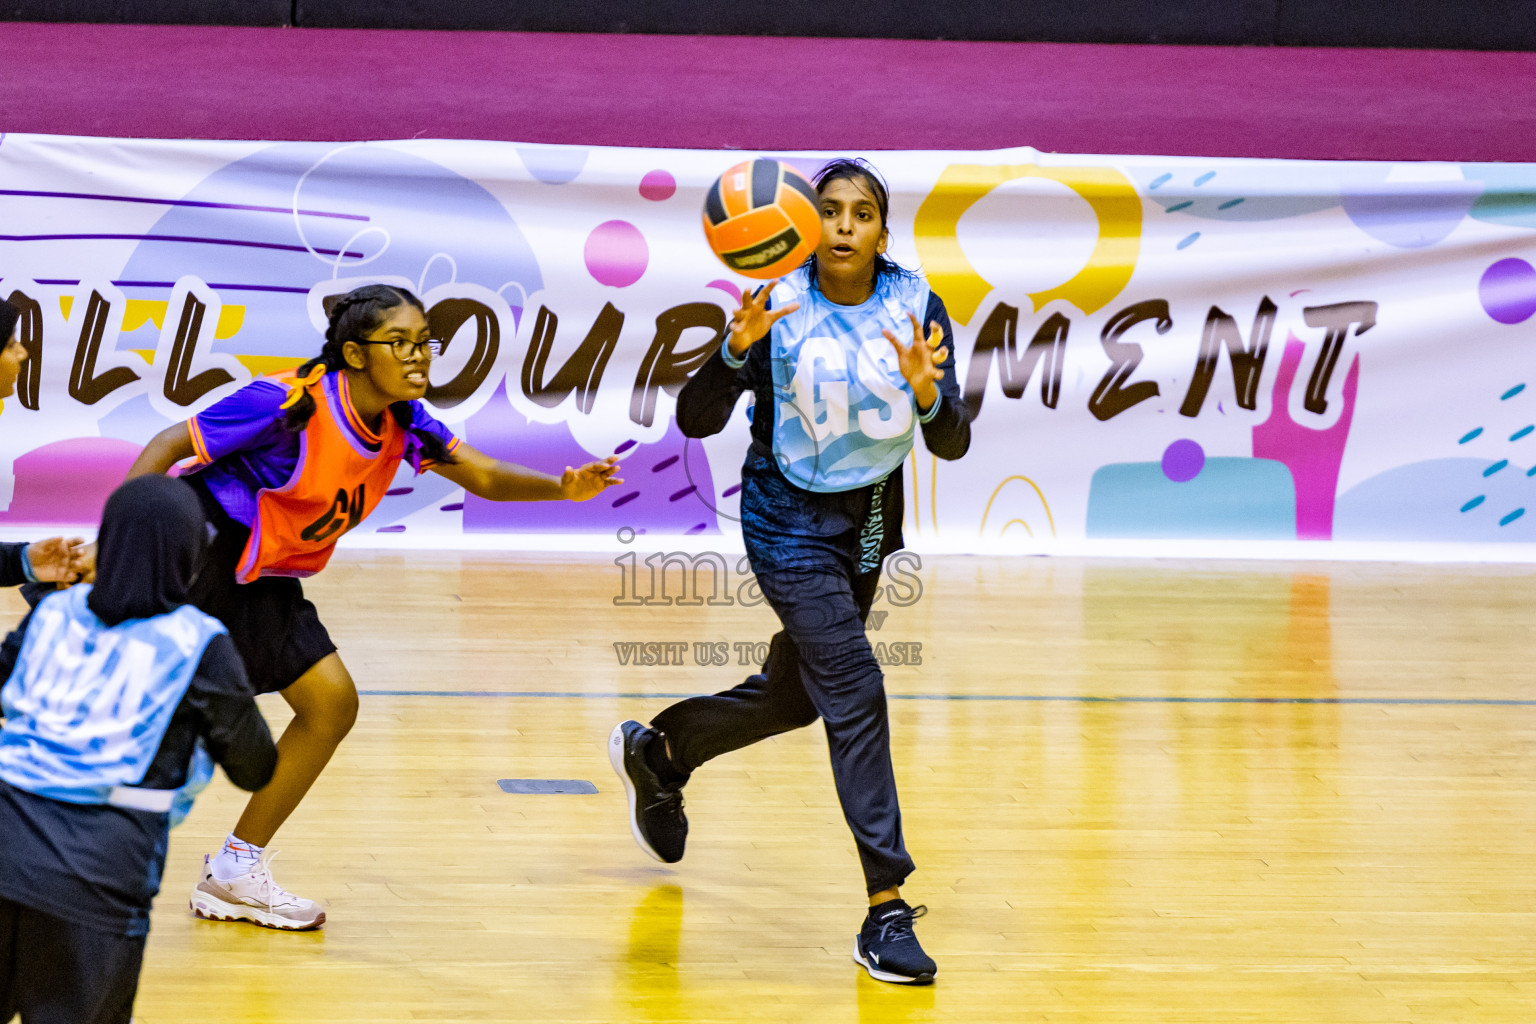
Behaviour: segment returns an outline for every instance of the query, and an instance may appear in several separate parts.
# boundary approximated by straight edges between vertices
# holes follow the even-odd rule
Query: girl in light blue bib
[[[924,278],[888,260],[888,195],[877,173],[863,161],[839,160],[826,165],[816,177],[823,237],[805,266],[743,298],[719,350],[700,368],[679,395],[677,417],[684,435],[701,438],[722,430],[743,390],[753,390],[752,443],[742,470],[742,532],[756,582],[782,623],[761,670],[730,691],[675,703],[646,726],[624,721],[610,735],[610,759],[626,785],[632,831],[644,851],[664,862],[681,860],[688,831],[681,792],[692,771],[716,756],[821,719],[826,729],[837,791],[864,869],[869,909],[853,947],[853,958],[880,981],[927,984],[938,970],[916,939],[913,923],[925,910],[905,903],[899,890],[914,867],[905,847],[891,757],[883,676],[864,628],[886,557],[901,548],[902,471],[920,427],[927,448],[939,458],[959,459],[969,444],[968,416],[956,380],[950,319]]]

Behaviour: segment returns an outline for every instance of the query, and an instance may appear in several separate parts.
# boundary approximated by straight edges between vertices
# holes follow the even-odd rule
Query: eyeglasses
[[[407,361],[418,356],[424,352],[429,359],[438,357],[442,350],[442,343],[437,340],[418,342],[402,339],[388,341],[354,340],[359,345],[388,345],[396,358],[402,362]]]

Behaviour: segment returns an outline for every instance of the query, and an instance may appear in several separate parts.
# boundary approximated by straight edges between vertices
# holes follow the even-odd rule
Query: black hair
[[[169,613],[189,602],[188,592],[204,560],[209,542],[206,516],[196,493],[186,481],[152,473],[131,479],[119,486],[106,501],[97,540],[97,579],[87,598],[88,607],[107,625]]]
[[[9,341],[21,316],[21,309],[8,301],[0,300],[0,348],[4,347]]]
[[[420,299],[407,289],[376,284],[359,287],[342,296],[329,306],[325,341],[320,353],[300,366],[295,374],[304,379],[317,367],[323,367],[327,373],[341,370],[347,366],[343,351],[346,341],[362,341],[380,325],[390,311],[407,304],[425,313],[425,308]],[[456,461],[443,441],[435,434],[413,427],[412,409],[408,401],[392,403],[388,409],[399,426],[414,436],[425,459],[442,464]],[[314,397],[307,391],[283,413],[283,427],[294,434],[303,431],[316,409]]]
[[[878,209],[882,230],[888,230],[889,200],[888,186],[877,170],[863,158],[836,158],[822,167],[812,180],[819,196],[834,181],[847,180],[871,195]],[[878,252],[874,260],[874,278],[877,284],[882,276],[910,278],[915,276],[913,272]],[[816,255],[813,251],[802,265],[807,271],[812,282],[816,281],[817,269]]]

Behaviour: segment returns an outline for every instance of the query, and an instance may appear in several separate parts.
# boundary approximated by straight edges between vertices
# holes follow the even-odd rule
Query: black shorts
[[[28,1024],[130,1024],[146,938],[124,936],[74,923],[0,898],[0,1021],[10,1021],[18,1012]]]
[[[198,494],[214,532],[209,554],[189,594],[192,604],[223,622],[244,661],[248,675],[258,694],[283,690],[336,649],[313,604],[304,597],[300,580],[286,577],[264,577],[246,584],[236,582],[236,571],[251,531],[229,517],[202,481],[194,475],[186,478]]]

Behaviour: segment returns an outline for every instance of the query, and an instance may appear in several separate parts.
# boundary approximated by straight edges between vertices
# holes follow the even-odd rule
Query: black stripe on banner
[[[776,161],[761,159],[753,161],[751,168],[751,208],[755,209],[761,207],[771,205],[776,201],[779,182],[779,166]]]
[[[727,219],[727,215],[721,193],[722,179],[717,179],[707,194],[705,205],[705,214],[712,226],[718,226]]]
[[[819,198],[813,186],[799,175],[787,173],[783,177],[784,183],[788,185],[803,195],[815,206],[819,206]]]

